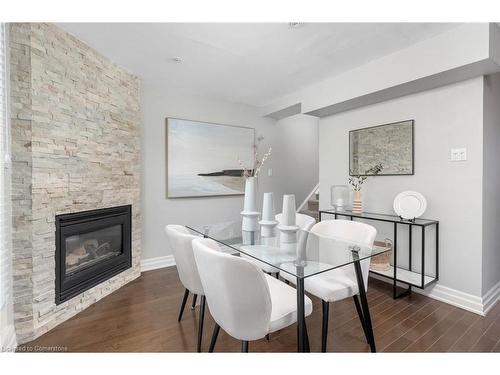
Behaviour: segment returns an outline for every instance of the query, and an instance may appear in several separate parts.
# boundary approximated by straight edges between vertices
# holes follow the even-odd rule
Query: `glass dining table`
[[[375,343],[363,276],[364,272],[368,273],[370,258],[386,251],[381,248],[374,248],[339,237],[330,237],[320,236],[310,232],[299,230],[295,240],[289,243],[282,242],[289,236],[280,238],[278,228],[274,237],[263,237],[259,231],[251,232],[242,231],[241,219],[238,220],[207,224],[186,225],[186,227],[197,234],[213,240],[221,245],[221,250],[237,256],[245,257],[260,266],[264,271],[289,280],[294,280],[297,296],[297,351],[302,352],[309,352],[309,343],[305,319],[305,291],[304,284],[306,279],[316,277],[342,267],[348,268],[356,280],[359,292],[360,312],[361,323],[372,352],[376,351]]]

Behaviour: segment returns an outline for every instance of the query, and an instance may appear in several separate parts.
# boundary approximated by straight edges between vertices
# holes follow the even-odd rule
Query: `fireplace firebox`
[[[55,219],[56,227],[56,304],[59,304],[81,293],[131,267],[131,205],[61,215],[57,215]]]

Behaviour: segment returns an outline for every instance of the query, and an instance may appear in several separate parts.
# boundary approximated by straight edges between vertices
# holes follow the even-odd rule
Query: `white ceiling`
[[[231,101],[260,106],[267,104],[273,100],[332,75],[338,74],[452,28],[458,24],[444,23],[307,23],[299,28],[290,28],[287,23],[239,24],[217,23],[65,23],[58,25],[96,49],[104,55],[143,78],[145,85],[160,85],[174,89],[182,89]],[[172,58],[177,56],[183,58],[181,63],[172,62]]]

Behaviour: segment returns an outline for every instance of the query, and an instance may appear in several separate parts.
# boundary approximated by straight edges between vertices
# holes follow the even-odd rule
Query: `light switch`
[[[269,168],[268,171],[268,175],[269,177],[272,176],[273,172],[271,168]]]
[[[466,161],[467,159],[467,149],[465,148],[452,148],[451,151],[450,160],[453,161]]]

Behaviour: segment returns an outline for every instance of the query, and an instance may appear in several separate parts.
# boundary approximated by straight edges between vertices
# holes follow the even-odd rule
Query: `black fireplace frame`
[[[67,214],[56,215],[55,219],[56,229],[56,280],[55,284],[56,290],[55,300],[56,304],[60,304],[120,273],[132,266],[131,242],[132,232],[132,210],[131,205],[121,206]],[[115,225],[122,225],[122,254],[96,264],[75,273],[69,277],[66,274],[66,263],[65,238],[72,235],[86,233],[106,228]]]

